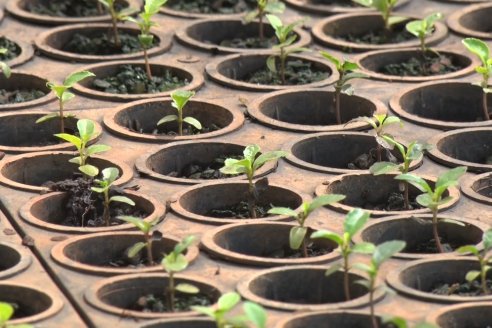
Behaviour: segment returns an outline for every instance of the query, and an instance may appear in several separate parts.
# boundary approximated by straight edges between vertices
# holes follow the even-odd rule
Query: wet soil
[[[351,0],[309,0],[309,2],[316,4],[331,5],[343,7],[360,7],[359,5],[355,3]]]
[[[248,206],[248,201],[242,201],[239,203],[234,205],[216,209],[211,210],[204,215],[217,218],[228,218],[247,219],[251,218],[249,213]],[[275,206],[270,204],[268,205],[256,205],[257,218],[263,218],[269,216],[268,211]]]
[[[42,97],[46,95],[43,91],[32,89],[18,89],[12,90],[0,89],[0,105],[20,103],[34,100]]]
[[[475,280],[471,282],[460,282],[452,284],[439,284],[433,287],[431,293],[439,295],[446,295],[469,296],[479,296],[486,295],[482,292],[481,285],[479,280]],[[486,282],[489,290],[492,290],[492,280],[487,280]]]
[[[119,94],[134,94],[157,93],[176,89],[185,86],[190,82],[185,79],[182,79],[175,75],[167,69],[163,75],[159,76],[154,76],[149,80],[143,67],[128,65],[122,65],[116,74],[114,75],[94,80],[92,84],[93,89],[108,93]]]
[[[14,42],[4,37],[0,37],[0,48],[4,48],[7,49],[6,53],[2,54],[0,54],[0,61],[5,61],[10,60],[20,55],[21,51],[21,48]]]
[[[293,259],[304,258],[302,248],[298,250],[294,250],[287,246],[286,247],[272,251],[270,253],[259,255],[266,258]],[[308,257],[312,257],[321,256],[332,252],[332,249],[325,249],[317,247],[310,243],[307,247],[307,251]]]
[[[219,44],[220,46],[239,49],[268,49],[279,43],[275,37],[266,38],[266,37],[262,40],[258,37],[239,37],[241,36],[235,38],[222,40]]]
[[[98,266],[106,267],[119,268],[130,268],[135,269],[149,267],[146,254],[146,248],[142,249],[139,254],[134,257],[129,257],[127,253],[131,246],[122,253],[120,257],[113,259],[110,262],[98,264]],[[162,255],[158,257],[154,257],[153,261],[155,265],[160,263],[164,256]]]
[[[180,172],[174,171],[169,173],[168,176],[173,177],[183,178],[190,179],[221,179],[235,176],[237,175],[227,175],[220,172],[220,170],[224,165],[225,160],[228,158],[241,159],[243,156],[227,155],[223,155],[216,158],[210,163],[197,163],[197,162],[189,164],[182,168]]]
[[[368,153],[364,153],[358,156],[351,162],[347,164],[348,169],[361,170],[366,170],[370,168],[373,164],[377,162],[377,149],[372,147]],[[395,156],[393,156],[389,150],[383,149],[382,155],[383,161],[387,161],[393,163],[398,164],[398,161]]]
[[[170,130],[166,128],[166,124],[161,124],[160,126],[156,126],[156,128],[152,130],[142,128],[140,123],[136,120],[132,120],[128,127],[131,131],[143,134],[161,135],[170,136],[179,136],[177,127],[175,130]],[[187,123],[183,123],[183,135],[186,136],[196,135],[204,133],[208,133],[216,131],[222,129],[218,125],[212,124],[208,126],[202,126],[202,130],[199,130],[194,127],[189,125],[187,127]]]
[[[454,65],[450,57],[442,54],[431,53],[421,56],[411,58],[404,62],[389,64],[383,67],[379,72],[384,74],[398,76],[431,76],[451,73],[461,69],[464,67]]]
[[[340,35],[338,38],[349,42],[360,44],[376,44],[398,43],[407,41],[415,38],[416,37],[406,31],[404,25],[395,25],[392,30],[381,29],[369,31],[364,34],[353,35],[353,34]]]
[[[366,202],[361,208],[369,210],[388,211],[399,211],[408,210],[404,206],[404,197],[402,193],[398,192],[394,192],[389,195],[387,200],[383,203],[374,203]],[[416,202],[414,197],[414,199],[410,199],[410,210],[418,209],[422,207]]]
[[[36,14],[59,17],[80,17],[97,16],[107,13],[103,8],[103,13],[99,13],[97,9],[97,4],[98,0],[42,0],[26,4],[26,9],[31,12]],[[115,7],[118,11],[129,6],[123,1],[116,0]]]
[[[404,250],[405,253],[420,254],[430,254],[439,253],[438,248],[437,250],[435,239],[431,239],[426,242],[415,246],[410,248],[406,247]],[[441,244],[444,250],[444,253],[452,252],[456,249],[464,245],[461,245],[451,242],[446,241],[446,239],[440,237]]]
[[[131,309],[136,311],[157,313],[166,312],[170,312],[170,311],[166,297],[163,295],[147,294],[149,295],[141,296]],[[210,306],[213,302],[210,297],[204,294],[200,293],[191,295],[193,294],[176,293],[174,305],[175,311],[179,312],[182,311],[189,311],[192,306]]]
[[[483,196],[492,198],[492,187],[487,187],[489,188],[484,188],[477,191],[479,194]]]
[[[285,75],[286,81],[285,85],[301,85],[316,82],[328,78],[330,73],[313,68],[311,63],[298,60],[292,60],[287,62]],[[282,85],[281,79],[278,73],[270,71],[265,65],[265,67],[246,76],[243,80],[244,81],[249,83],[265,85]],[[280,71],[279,66],[276,71]]]
[[[16,303],[8,302],[14,309],[14,312],[10,319],[11,320],[19,319],[32,315],[30,312],[25,310],[20,304]]]
[[[256,0],[179,0],[168,5],[171,9],[181,11],[192,13],[196,13],[209,14],[213,13],[226,14],[231,14],[244,12],[248,10],[253,10],[256,6]]]

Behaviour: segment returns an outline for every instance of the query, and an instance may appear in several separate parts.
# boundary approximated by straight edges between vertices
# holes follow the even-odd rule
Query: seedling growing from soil
[[[477,257],[480,265],[480,270],[473,270],[468,272],[465,277],[468,282],[472,282],[480,278],[481,288],[484,295],[489,295],[490,291],[487,285],[487,275],[488,271],[492,268],[492,254],[488,254],[492,249],[492,229],[488,229],[490,230],[485,231],[483,235],[482,240],[484,247],[483,251],[481,253],[475,245],[469,245],[463,246],[457,249],[457,252],[464,253],[470,253]]]
[[[310,50],[302,47],[295,47],[287,48],[290,46],[296,41],[297,35],[292,33],[293,29],[302,21],[298,21],[284,26],[282,22],[277,16],[271,15],[266,15],[269,22],[274,29],[279,43],[272,48],[274,49],[278,49],[278,54],[269,56],[267,60],[267,66],[270,71],[278,74],[282,84],[286,84],[285,70],[286,72],[286,62],[289,55],[293,53],[305,52]],[[277,70],[276,60],[278,56],[279,60],[279,70]]]
[[[403,21],[407,19],[406,17],[396,16],[392,16],[392,11],[397,4],[398,0],[351,0],[358,4],[367,7],[372,8],[380,12],[384,21],[384,25],[386,30],[390,30],[392,25]]]
[[[343,264],[336,264],[332,266],[327,270],[326,275],[330,275],[343,268],[344,276],[344,290],[346,301],[351,300],[349,280],[349,272],[351,268],[349,259],[352,253],[370,254],[374,249],[374,245],[370,243],[365,243],[353,244],[351,240],[356,233],[361,230],[369,218],[369,213],[362,210],[363,209],[356,208],[348,213],[345,219],[343,227],[344,229],[343,234],[337,234],[334,232],[326,230],[321,230],[314,232],[311,236],[312,239],[317,238],[322,238],[330,240],[334,242],[338,245],[338,250],[341,254],[343,259]]]
[[[257,328],[266,328],[267,315],[265,310],[258,304],[248,301],[244,302],[243,309],[244,314],[238,315],[232,317],[228,314],[237,306],[241,299],[238,293],[230,292],[222,295],[219,299],[216,306],[209,307],[197,306],[192,307],[192,309],[213,318],[216,323],[217,328],[230,328],[235,327],[240,328],[244,328],[248,327],[247,323],[250,322]]]
[[[345,199],[345,195],[333,194],[326,194],[328,195],[323,195],[316,198],[310,202],[304,202],[300,211],[297,212],[289,208],[281,207],[274,207],[267,212],[270,214],[285,215],[296,219],[299,226],[291,227],[289,238],[289,244],[291,249],[296,250],[300,249],[302,245],[303,256],[308,258],[306,239],[306,235],[309,229],[305,225],[306,220],[313,211],[320,207],[335,203]]]
[[[257,218],[256,207],[256,202],[259,197],[259,193],[256,185],[253,180],[257,170],[267,162],[279,159],[288,155],[288,153],[284,151],[274,151],[263,153],[259,156],[260,148],[258,145],[248,145],[243,152],[244,158],[240,160],[231,158],[226,159],[224,163],[225,165],[219,170],[224,174],[236,175],[239,174],[246,174],[249,183],[248,190],[248,209],[251,218]]]
[[[9,303],[4,302],[0,302],[0,328],[33,328],[33,326],[29,324],[25,324],[15,325],[9,324],[8,321],[10,320],[14,313],[14,307]]]
[[[443,18],[443,15],[439,12],[428,15],[424,19],[420,20],[415,20],[407,23],[405,27],[407,31],[418,38],[420,42],[420,46],[422,54],[425,55],[428,49],[425,43],[425,39],[433,33],[435,27],[435,23]]]
[[[88,143],[97,136],[94,122],[88,119],[81,119],[77,121],[78,136],[65,133],[55,134],[55,136],[68,142],[73,144],[76,148],[79,154],[80,155],[71,159],[68,161],[79,165],[78,169],[87,176],[94,177],[99,173],[98,168],[87,163],[88,158],[93,155],[110,150],[112,147],[101,144],[96,144],[88,146]]]
[[[145,221],[140,218],[132,216],[117,216],[118,219],[132,224],[140,230],[144,235],[144,242],[139,242],[135,244],[129,249],[127,254],[129,258],[135,258],[145,247],[147,251],[147,261],[149,266],[155,265],[154,264],[152,247],[154,241],[161,240],[163,234],[156,230],[152,231],[155,227],[159,221],[159,217],[155,219],[150,222]]]
[[[8,78],[9,78],[11,74],[11,70],[9,66],[4,62],[0,61],[0,70],[5,77]],[[0,54],[6,54],[8,50],[5,48],[0,48]]]
[[[58,85],[52,82],[47,82],[47,87],[51,89],[55,94],[58,99],[59,103],[59,113],[46,115],[38,119],[35,123],[40,123],[59,117],[60,119],[60,134],[65,132],[64,122],[64,118],[69,117],[69,115],[64,115],[64,104],[74,98],[76,96],[68,90],[73,87],[77,83],[83,80],[88,77],[95,76],[92,72],[86,71],[80,71],[72,74],[66,77],[62,85]]]
[[[460,177],[466,172],[467,168],[462,166],[447,171],[439,176],[435,184],[434,188],[426,181],[422,178],[409,173],[399,175],[394,179],[405,181],[411,184],[424,193],[416,197],[416,202],[432,211],[432,223],[433,235],[436,245],[436,247],[439,253],[445,252],[441,243],[438,231],[438,224],[442,219],[438,219],[438,211],[440,206],[443,205],[452,200],[450,196],[443,198],[444,192],[448,190],[449,187],[457,185]],[[461,224],[453,220],[452,223]]]
[[[182,283],[175,285],[174,278],[175,274],[184,270],[188,267],[189,263],[184,254],[183,254],[187,249],[195,240],[195,236],[190,235],[186,237],[174,247],[173,251],[165,256],[161,262],[161,264],[164,269],[169,275],[168,284],[165,295],[168,302],[168,306],[171,312],[175,312],[175,297],[176,291],[188,294],[195,294],[199,293],[199,289],[195,286],[187,283]]]
[[[195,91],[178,90],[170,94],[173,100],[172,105],[177,111],[178,115],[168,115],[164,117],[158,121],[157,125],[159,125],[170,122],[177,121],[178,125],[178,133],[181,137],[183,134],[183,122],[184,122],[192,126],[198,130],[202,129],[201,123],[196,119],[192,117],[183,117],[183,110],[185,106],[191,98],[195,95]]]
[[[405,319],[401,317],[383,317],[382,323],[385,324],[390,324],[394,326],[396,327],[394,328],[409,328],[411,327]],[[413,328],[440,328],[436,326],[435,325],[424,322],[420,322],[413,326]]]
[[[247,23],[253,22],[257,17],[259,21],[259,37],[261,43],[264,39],[264,18],[266,14],[282,14],[285,9],[285,4],[277,0],[257,0],[257,5],[256,9],[246,14],[243,20]]]
[[[325,58],[335,65],[340,77],[336,82],[334,86],[335,90],[335,96],[334,100],[336,117],[337,125],[342,123],[341,117],[340,102],[340,97],[341,93],[349,95],[353,95],[354,91],[353,86],[347,83],[352,79],[359,78],[364,78],[368,77],[364,74],[359,72],[356,72],[359,68],[358,64],[349,61],[344,59],[342,60],[324,51],[321,51],[320,54]]]
[[[154,36],[150,32],[151,27],[159,25],[151,19],[168,0],[145,0],[145,3],[143,12],[139,14],[139,18],[138,20],[130,16],[126,17],[125,19],[132,22],[136,23],[139,27],[141,31],[140,35],[138,37],[139,41],[144,53],[144,57],[147,76],[151,81],[152,77],[147,51],[147,49],[151,48],[153,44]]]
[[[366,273],[368,277],[368,280],[360,280],[356,282],[367,288],[369,293],[370,314],[373,328],[378,328],[378,323],[374,309],[374,293],[380,287],[376,285],[377,279],[381,265],[395,254],[401,251],[406,247],[406,243],[402,241],[397,240],[385,242],[376,246],[373,253],[369,264],[359,263],[355,263],[353,267]]]
[[[102,170],[102,179],[95,179],[94,182],[97,186],[90,189],[93,191],[102,194],[104,198],[103,203],[104,204],[103,217],[107,226],[111,225],[110,224],[110,203],[115,202],[125,203],[131,206],[135,206],[135,202],[129,198],[125,196],[117,195],[109,197],[109,193],[112,185],[119,175],[119,170],[115,167],[109,167]]]
[[[118,12],[115,7],[115,4],[116,0],[98,0],[108,11],[111,17],[113,39],[116,47],[120,47],[121,45],[120,36],[119,38],[117,23],[120,21],[124,21],[129,16],[124,12],[126,11],[122,11]]]
[[[482,102],[483,112],[485,120],[490,120],[490,114],[488,108],[487,95],[492,92],[492,88],[490,88],[488,83],[489,79],[492,74],[492,59],[490,55],[490,51],[488,45],[480,39],[472,38],[465,38],[462,42],[468,50],[477,56],[481,61],[482,65],[475,68],[476,72],[482,76],[482,81],[478,85],[483,89]]]

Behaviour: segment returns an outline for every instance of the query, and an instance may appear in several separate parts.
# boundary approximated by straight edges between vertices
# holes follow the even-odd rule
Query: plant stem
[[[173,272],[169,272],[168,294],[168,305],[171,312],[174,312],[174,296],[175,298],[174,291],[174,274]]]
[[[255,219],[257,216],[255,206],[255,200],[254,202],[255,197],[254,193],[255,191],[255,187],[252,179],[253,177],[251,176],[249,177],[248,178],[249,182],[248,191],[248,210],[251,218]]]
[[[102,15],[103,13],[103,9],[101,3],[98,1],[96,1],[97,11],[99,15]]]
[[[305,238],[302,243],[302,245],[303,257],[307,258],[308,257],[307,246],[305,240]]]
[[[63,133],[65,132],[64,119],[64,107],[62,99],[59,99],[59,107],[60,123],[60,127],[61,133]]]
[[[349,278],[349,268],[348,255],[344,256],[344,291],[347,302],[348,301],[351,299],[350,293]]]
[[[382,160],[382,147],[378,142],[376,150],[377,158],[377,162],[381,162]]]
[[[340,100],[341,88],[338,86],[336,86],[335,89],[335,100],[334,98],[335,106],[336,120],[338,125],[339,125],[343,122],[341,121],[340,104]]]
[[[281,81],[282,85],[285,85],[286,83],[285,73],[286,67],[285,68],[287,56],[286,58],[284,47],[281,47],[280,50],[280,73]]]
[[[150,237],[148,232],[143,236],[145,236],[147,252],[147,257],[148,265],[150,266],[154,265],[152,247],[152,241]]]
[[[435,240],[436,246],[437,249],[439,253],[443,253],[444,252],[438,233],[438,221],[437,217],[438,209],[437,207],[432,209],[433,219],[432,218],[433,232],[433,236]]]
[[[488,109],[487,94],[486,92],[483,92],[482,98],[482,102],[484,117],[485,120],[490,120],[490,117]]]
[[[410,210],[409,190],[409,185],[407,181],[405,181],[403,182],[404,188],[404,206],[406,210]]]
[[[103,217],[106,223],[106,226],[109,226],[110,224],[109,202],[109,192],[107,189],[104,193],[104,206]]]
[[[121,47],[121,43],[118,32],[117,24],[117,20],[116,13],[114,9],[115,8],[110,8],[110,12],[112,19],[112,24],[113,36],[115,45],[117,48]]]
[[[144,57],[146,72],[148,79],[150,80],[152,79],[152,75],[150,66],[148,57],[147,50],[146,46],[143,46]]]
[[[375,282],[373,278],[371,278],[371,285],[370,283],[371,289],[369,293],[370,309],[370,314],[373,328],[378,328],[379,326],[375,315],[374,302],[374,286]]]

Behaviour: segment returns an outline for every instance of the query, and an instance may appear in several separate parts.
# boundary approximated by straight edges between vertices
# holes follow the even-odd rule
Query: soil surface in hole
[[[14,312],[10,320],[12,320],[24,318],[32,315],[35,314],[33,310],[31,309],[24,309],[20,304],[16,303],[8,302],[14,309]]]
[[[492,187],[486,187],[488,188],[479,189],[481,190],[476,190],[479,194],[483,196],[492,198]]]
[[[239,203],[231,206],[213,209],[209,211],[204,215],[216,218],[228,218],[247,219],[251,218],[249,213],[248,206],[248,201],[242,201]],[[263,218],[269,216],[268,211],[275,206],[271,204],[268,205],[256,205],[257,218]]]
[[[119,268],[130,268],[135,269],[148,267],[149,265],[146,254],[146,248],[142,249],[136,256],[132,258],[128,256],[128,252],[131,246],[125,250],[119,257],[112,259],[105,263],[98,264],[98,266],[106,267]],[[153,257],[154,265],[159,265],[163,258],[162,254],[157,257]]]
[[[140,297],[131,309],[136,311],[147,312],[159,313],[164,312],[170,312],[167,299],[162,295],[148,294]],[[175,296],[174,305],[175,311],[179,312],[182,311],[189,311],[192,306],[208,306],[213,304],[213,300],[207,295],[202,293],[194,294],[186,294],[177,292]]]
[[[134,53],[136,52],[143,51],[137,35],[126,33],[119,31],[118,35],[120,39],[121,45],[117,47],[114,41],[112,33],[105,32],[90,33],[75,33],[67,43],[63,46],[62,50],[73,53],[88,55],[110,55]],[[153,46],[156,46],[155,38]]]
[[[312,67],[312,63],[299,60],[292,60],[287,62],[286,66],[285,75],[286,82],[285,85],[301,85],[320,81],[329,77],[329,73]],[[254,84],[269,85],[282,85],[281,79],[278,73],[270,71],[265,65],[265,67],[244,77],[242,81]],[[278,58],[277,61],[277,71],[280,72],[278,65]]]
[[[228,39],[222,40],[219,44],[220,46],[239,49],[256,49],[261,48],[268,49],[279,43],[275,37],[266,37],[262,40],[257,36],[252,36],[250,37],[237,37],[232,39]]]
[[[35,139],[24,140],[20,142],[11,143],[10,146],[19,147],[40,147],[60,144],[66,142],[63,140],[52,135],[55,133],[59,133],[59,127],[58,130],[52,130],[53,134],[49,134],[49,131],[46,131],[46,134],[42,135],[37,135]],[[78,136],[78,132],[76,132],[72,129],[65,128],[64,132],[70,134]],[[34,129],[41,126],[44,123],[34,123],[33,121],[33,125],[28,128]],[[59,120],[56,117],[55,120]],[[67,124],[65,120],[65,125]]]
[[[446,295],[469,296],[480,296],[484,295],[481,288],[481,284],[479,280],[475,280],[471,282],[462,282],[451,284],[437,284],[432,288],[431,293],[439,295]],[[489,290],[492,290],[492,280],[487,280],[486,282]]]
[[[177,127],[175,130],[170,130],[165,128],[167,124],[162,124],[151,130],[143,128],[138,120],[133,119],[127,127],[131,131],[143,134],[161,135],[168,136],[179,136]],[[187,126],[187,123],[183,123],[183,135],[185,136],[196,135],[204,133],[208,133],[216,131],[223,128],[215,124],[212,124],[208,126],[202,126],[201,131],[190,125]]]
[[[364,153],[358,156],[351,162],[347,164],[348,169],[361,170],[366,170],[370,168],[373,164],[377,162],[377,149],[372,147],[368,153]],[[393,156],[389,150],[383,148],[382,153],[382,157],[383,161],[391,162],[392,163],[397,164],[399,163],[395,156]]]
[[[221,155],[209,163],[199,163],[195,162],[187,165],[179,171],[173,171],[166,175],[173,177],[191,179],[220,179],[233,177],[238,175],[230,175],[221,173],[220,170],[224,165],[225,160],[228,158],[238,159],[239,161],[243,157],[239,155]]]
[[[331,5],[343,7],[360,7],[359,5],[355,3],[351,0],[309,0],[307,1],[315,4],[330,5]]]
[[[46,95],[46,93],[42,91],[33,89],[18,89],[12,90],[0,89],[0,105],[20,103],[34,100],[42,97]]]
[[[57,224],[75,227],[102,227],[107,226],[103,217],[104,204],[103,201],[103,195],[92,191],[91,188],[94,185],[92,180],[79,177],[75,179],[69,179],[54,183],[49,181],[43,185],[54,191],[61,191],[69,193],[69,197],[65,205],[65,219]],[[119,202],[112,202],[110,205],[110,226],[120,225],[126,223],[115,218],[121,215],[130,216],[134,216],[142,218],[149,214],[133,206]],[[124,194],[123,189],[113,186],[110,190],[110,197]]]
[[[298,250],[292,250],[287,244],[285,247],[272,251],[272,252],[260,255],[262,257],[268,258],[289,259],[293,259],[304,258],[303,254],[302,247]],[[307,251],[308,257],[312,257],[321,256],[332,252],[332,249],[328,249],[322,248],[316,246],[312,243],[307,245]]]
[[[2,54],[0,54],[0,61],[7,61],[12,59],[15,58],[20,55],[21,51],[21,49],[18,45],[18,44],[4,37],[0,37],[0,48],[4,48],[7,49],[6,53]]]
[[[41,15],[60,17],[79,17],[98,16],[106,13],[103,6],[103,13],[98,13],[97,4],[98,0],[50,0],[44,1],[34,1],[27,4],[26,9],[30,12]],[[116,1],[115,8],[118,11],[129,6],[125,1]]]
[[[407,246],[404,250],[405,253],[420,254],[430,254],[439,253],[434,238],[432,239],[414,246],[415,247],[409,247]],[[443,248],[445,253],[452,252],[456,249],[463,245],[458,244],[451,241],[448,241],[444,238],[440,237],[441,244]]]
[[[391,192],[388,198],[385,202],[377,203],[373,203],[367,202],[363,204],[362,208],[367,210],[390,211],[399,211],[408,210],[404,208],[404,197],[402,193],[398,192]],[[415,201],[415,197],[410,199],[410,210],[420,209],[422,207]]]
[[[134,94],[157,93],[176,89],[185,86],[190,82],[185,79],[182,79],[175,75],[170,70],[166,70],[161,76],[153,76],[152,79],[148,79],[144,68],[139,66],[123,65],[118,68],[116,75],[108,76],[103,78],[95,79],[92,84],[92,88],[99,91],[115,94]]]
[[[423,56],[412,57],[406,61],[402,62],[389,64],[382,67],[378,72],[384,74],[398,76],[431,76],[451,73],[459,70],[463,68],[462,66],[458,66],[453,64],[451,57],[440,54],[431,53]]]
[[[197,13],[210,14],[214,13],[223,14],[230,14],[239,13],[247,11],[252,10],[256,7],[256,0],[179,0],[168,5],[171,9],[181,11],[192,13]]]
[[[380,29],[366,32],[365,34],[358,34],[356,35],[350,34],[335,36],[338,38],[350,42],[360,44],[379,44],[398,43],[407,41],[415,38],[416,37],[406,31],[404,25],[394,26],[393,30]]]

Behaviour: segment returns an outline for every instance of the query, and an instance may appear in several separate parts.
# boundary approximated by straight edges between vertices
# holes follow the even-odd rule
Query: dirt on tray
[[[239,203],[234,205],[216,209],[211,210],[204,215],[209,216],[216,218],[228,218],[247,219],[251,218],[248,208],[248,201],[242,201]],[[257,218],[264,218],[269,216],[268,211],[275,206],[271,205],[256,205],[255,207],[257,215]]]
[[[102,13],[99,12],[97,8],[97,0],[47,0],[45,1],[40,1],[28,2],[26,8],[28,11],[36,14],[58,17],[79,17],[98,16],[108,13],[103,9]],[[127,4],[123,1],[116,0],[115,7],[117,11],[127,7]]]
[[[34,100],[42,97],[46,95],[46,93],[42,91],[33,89],[18,89],[12,90],[0,89],[0,105],[21,103]]]
[[[5,37],[0,37],[0,48],[3,48],[7,49],[6,53],[2,54],[0,54],[0,61],[7,61],[12,59],[20,55],[21,51],[21,48],[15,42],[10,40]]]
[[[483,296],[484,294],[481,288],[480,281],[476,280],[470,282],[459,282],[452,284],[445,283],[436,285],[432,288],[431,293],[439,295],[446,295],[469,296]],[[489,290],[492,289],[492,281],[487,279],[486,283]]]
[[[397,63],[394,63],[383,66],[379,72],[384,74],[398,76],[431,76],[452,73],[463,68],[463,67],[455,65],[450,57],[442,54],[431,53],[425,55],[413,57],[406,61]]]
[[[114,42],[113,35],[106,32],[99,31],[95,33],[76,33],[66,42],[62,48],[63,50],[68,52],[86,55],[96,55],[101,56],[108,55],[127,54],[142,51],[141,45],[137,35],[127,33],[120,31],[118,33],[121,43],[118,47]],[[154,42],[153,46],[157,45],[154,38]]]
[[[386,202],[378,203],[367,202],[362,205],[362,208],[367,210],[388,211],[399,211],[408,210],[404,206],[404,195],[399,192],[391,192]],[[415,201],[415,197],[412,199],[410,199],[410,210],[414,210],[416,209],[423,208]]]
[[[255,36],[256,37],[237,37],[232,39],[228,39],[222,40],[219,44],[220,46],[233,48],[240,49],[268,49],[277,44],[278,44],[277,38],[273,37],[267,38],[266,36],[262,41],[259,37]]]
[[[168,5],[171,9],[179,11],[183,11],[191,13],[212,14],[210,13],[225,14],[231,14],[240,13],[245,11],[252,10],[256,7],[256,0],[178,0],[173,3]]]
[[[223,155],[216,158],[210,163],[192,163],[187,165],[178,172],[176,171],[171,172],[167,175],[171,177],[185,178],[188,179],[221,179],[231,177],[237,175],[227,175],[220,172],[220,170],[224,165],[225,160],[228,158],[241,159],[243,156],[235,155]]]
[[[304,258],[302,248],[298,250],[294,250],[287,246],[280,249],[275,250],[269,253],[260,256],[268,258],[289,259],[293,259]],[[315,257],[324,255],[329,253],[333,251],[332,249],[326,249],[318,247],[311,243],[307,245],[307,251],[308,257]]]
[[[364,153],[358,156],[351,162],[347,164],[348,169],[361,170],[366,170],[370,168],[373,164],[377,162],[377,148],[371,148],[368,153]],[[383,161],[386,161],[397,164],[398,162],[395,156],[393,156],[389,150],[383,148],[382,153]]]
[[[352,35],[354,34],[339,35],[338,38],[349,42],[360,44],[371,44],[376,45],[380,44],[397,43],[403,42],[415,39],[415,36],[406,31],[404,25],[398,25],[393,27],[390,31],[383,28],[376,30],[368,31],[364,34]]]

